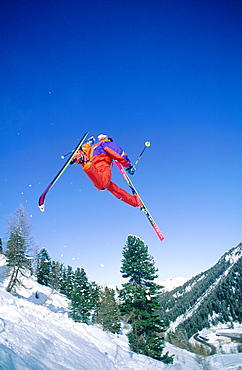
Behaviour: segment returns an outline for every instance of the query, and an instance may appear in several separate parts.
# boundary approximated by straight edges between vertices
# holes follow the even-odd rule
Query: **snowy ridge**
[[[225,256],[225,260],[230,262],[232,264],[237,262],[241,257],[242,253],[240,245],[238,246],[231,251],[230,252],[229,254]]]

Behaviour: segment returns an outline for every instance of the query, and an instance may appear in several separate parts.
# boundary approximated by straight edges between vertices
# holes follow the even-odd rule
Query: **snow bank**
[[[133,369],[138,370],[146,367],[149,369],[165,369],[166,365],[145,356],[135,354],[129,350],[127,340],[125,336],[110,335],[104,332],[96,326],[90,326],[80,323],[76,323],[69,319],[67,313],[52,312],[48,307],[41,306],[22,298],[18,298],[11,295],[1,288],[0,293],[0,369],[20,370],[31,369],[37,370],[41,369],[54,370],[71,369],[69,370],[82,369],[92,370],[101,369]],[[177,370],[183,368],[173,365],[172,368]]]
[[[204,362],[209,364],[211,370],[218,370],[239,369],[239,364],[242,364],[242,355],[238,354],[233,355],[213,356],[209,358],[202,359],[195,355],[167,344],[165,350],[175,354],[175,360],[173,365],[167,365],[145,356],[130,352],[126,335],[116,335],[103,332],[99,327],[75,322],[68,318],[68,299],[46,287],[39,285],[31,276],[25,282],[28,288],[21,288],[18,292],[18,296],[14,296],[6,292],[4,279],[0,284],[0,370],[7,370],[110,370],[114,369],[121,370],[156,370],[197,370],[204,369]],[[0,274],[4,267],[0,260]],[[37,291],[39,298],[35,298]]]

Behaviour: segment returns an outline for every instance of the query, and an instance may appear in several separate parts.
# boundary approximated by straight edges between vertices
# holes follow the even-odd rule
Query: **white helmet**
[[[100,134],[99,136],[98,134],[98,140],[100,141],[104,139],[108,139],[108,136],[104,134]]]

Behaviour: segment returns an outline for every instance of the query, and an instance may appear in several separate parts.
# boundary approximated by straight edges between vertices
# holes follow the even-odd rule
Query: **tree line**
[[[163,354],[164,344],[164,333],[166,329],[163,321],[160,317],[160,309],[159,296],[161,287],[153,281],[158,277],[153,257],[148,252],[148,248],[139,237],[129,235],[123,249],[123,256],[121,270],[122,277],[128,280],[120,288],[115,290],[108,287],[101,287],[95,282],[90,282],[84,269],[79,267],[74,270],[70,265],[66,267],[57,261],[52,261],[47,251],[44,247],[35,256],[31,256],[31,249],[30,226],[25,208],[20,204],[8,225],[8,233],[9,237],[4,252],[0,238],[0,252],[6,256],[9,271],[7,291],[12,292],[21,283],[21,278],[28,271],[36,276],[38,283],[49,287],[63,294],[70,300],[69,315],[74,321],[88,324],[91,321],[99,325],[106,331],[113,333],[120,333],[123,322],[130,325],[130,330],[128,334],[129,345],[131,350],[137,353],[146,355],[168,364],[173,362],[173,357],[167,353]]]

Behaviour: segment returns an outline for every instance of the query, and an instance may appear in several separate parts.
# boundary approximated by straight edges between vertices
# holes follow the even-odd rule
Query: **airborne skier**
[[[81,165],[84,171],[93,183],[96,188],[100,190],[108,190],[116,197],[126,203],[134,207],[139,207],[144,213],[152,226],[158,237],[162,241],[164,237],[158,227],[150,213],[137,192],[127,173],[134,174],[135,168],[143,153],[145,148],[143,150],[132,167],[128,157],[118,145],[110,138],[107,135],[101,134],[98,137],[99,142],[95,144],[95,140],[93,136],[85,143],[88,133],[85,133],[75,149],[69,153],[60,157],[62,158],[71,153],[71,155],[61,169],[41,195],[39,199],[39,208],[43,213],[45,209],[45,198],[48,192],[61,176],[70,164],[77,163]],[[132,191],[132,195],[128,193],[111,181],[112,174],[110,167],[113,161],[115,162],[125,180]],[[150,142],[146,142],[144,147],[150,146]],[[125,172],[123,166],[127,168]]]
[[[131,167],[131,161],[121,148],[110,138],[107,135],[101,134],[98,137],[99,142],[95,144],[94,138],[90,138],[88,142],[82,146],[82,149],[78,151],[71,163],[71,164],[76,163],[80,164],[86,174],[90,179],[98,190],[108,190],[117,198],[134,207],[142,207],[143,205],[138,195],[135,193],[131,195],[111,181],[112,173],[110,168],[113,160],[118,162],[127,168]]]

